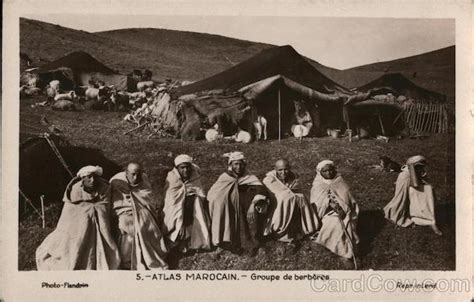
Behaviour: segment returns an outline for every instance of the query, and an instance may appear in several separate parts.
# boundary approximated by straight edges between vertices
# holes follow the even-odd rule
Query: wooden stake
[[[433,130],[432,123],[434,115],[436,108],[432,105],[434,104],[429,104],[429,113],[427,122],[426,127],[427,131],[431,133]]]
[[[378,113],[378,117],[382,132],[383,136],[387,136],[385,134],[385,131],[382,120],[380,113]]]
[[[449,131],[449,119],[446,106],[445,104],[443,107],[443,110],[445,118],[445,132],[443,133],[448,133]]]
[[[407,108],[406,121],[406,126],[411,130],[413,130],[412,117],[412,115],[413,105],[409,105]]]
[[[438,112],[438,121],[437,123],[438,129],[441,129],[442,125],[442,117],[441,112]]]
[[[440,129],[438,124],[437,123],[437,117],[440,115],[441,111],[440,112],[441,107],[438,105],[435,111],[434,117],[433,120],[433,132],[435,133],[439,133],[441,129]]]
[[[417,104],[414,104],[412,121],[413,121],[413,131],[415,132],[417,131],[416,127],[417,113]]]
[[[148,121],[146,122],[145,123],[134,128],[128,131],[127,131],[124,133],[122,134],[124,135],[128,134],[139,129],[144,127],[149,124],[151,123]]]
[[[414,130],[418,135],[418,130],[417,125],[419,117],[419,113],[418,108],[419,110],[419,104],[415,104],[414,113]]]
[[[44,195],[42,195],[40,196],[41,206],[41,211],[42,225],[43,230],[45,227],[45,222],[44,205]]]
[[[419,131],[422,132],[423,132],[423,125],[427,114],[426,110],[426,106],[424,104],[420,104],[420,109],[421,115],[420,113],[419,127]]]
[[[394,120],[392,124],[392,125],[396,125],[395,124],[402,115],[403,115],[404,111],[403,110],[401,111],[400,112]]]
[[[424,110],[424,106],[423,104],[419,104],[419,109],[418,122],[417,129],[418,127],[418,132],[422,132],[422,124],[425,114]]]
[[[278,90],[278,113],[279,123],[279,127],[278,138],[280,142],[281,140],[281,102],[280,91],[280,87]]]

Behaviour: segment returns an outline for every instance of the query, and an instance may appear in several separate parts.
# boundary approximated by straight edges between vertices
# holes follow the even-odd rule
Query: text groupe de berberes
[[[256,281],[270,281],[270,282],[274,281],[287,280],[285,281],[292,280],[298,281],[311,280],[320,280],[324,281],[329,280],[329,276],[327,275],[313,274],[289,274],[287,273],[282,276],[277,274],[262,274],[252,273],[250,276],[251,280]]]
[[[73,283],[66,282],[60,283],[53,282],[53,283],[46,282],[42,282],[41,288],[86,288],[90,286],[86,283],[83,283],[79,282]]]

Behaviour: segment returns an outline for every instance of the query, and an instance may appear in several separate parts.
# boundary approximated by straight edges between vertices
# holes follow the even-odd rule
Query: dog
[[[401,165],[386,156],[380,156],[380,167],[381,167],[383,171],[390,172],[401,172]]]

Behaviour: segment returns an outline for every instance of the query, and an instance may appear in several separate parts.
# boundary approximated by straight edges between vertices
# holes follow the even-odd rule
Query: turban
[[[426,161],[426,159],[425,157],[420,155],[416,155],[409,158],[408,159],[406,163],[408,165],[425,165]]]
[[[88,176],[92,174],[96,174],[96,175],[100,176],[103,174],[103,170],[102,167],[89,165],[82,168],[77,172],[77,176],[82,178],[83,177]]]
[[[176,167],[181,164],[186,163],[191,163],[193,162],[193,158],[186,154],[180,154],[182,155],[178,155],[174,160],[174,163]]]
[[[229,164],[233,161],[241,160],[245,161],[245,157],[243,153],[239,151],[234,151],[236,152],[232,152],[226,153],[222,156],[227,157],[228,157],[228,164]]]
[[[316,169],[318,173],[327,165],[333,165],[334,167],[334,162],[330,160],[324,160],[319,163],[318,164],[316,168]]]

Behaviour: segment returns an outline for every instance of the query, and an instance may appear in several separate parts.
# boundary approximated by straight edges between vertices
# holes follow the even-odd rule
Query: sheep
[[[137,83],[137,89],[139,92],[143,91],[148,88],[153,88],[155,87],[155,83],[152,81],[142,81]]]
[[[56,93],[59,92],[60,86],[60,81],[58,80],[54,80],[50,82],[49,85],[50,88],[56,91]]]
[[[66,111],[72,111],[76,110],[75,104],[72,101],[68,100],[60,100],[53,103],[52,108],[53,110]]]
[[[58,94],[57,93],[54,97],[54,101],[65,100],[73,101],[75,100],[77,96],[75,92],[73,91],[69,91],[68,93]]]
[[[39,95],[41,91],[41,89],[36,87],[30,87],[26,85],[24,85],[20,87],[20,97],[23,97],[35,95]]]

